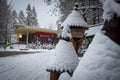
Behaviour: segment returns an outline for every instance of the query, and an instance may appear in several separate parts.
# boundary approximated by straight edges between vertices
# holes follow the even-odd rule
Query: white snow
[[[103,27],[103,25],[98,26],[92,27],[85,31],[86,36],[94,36],[96,33],[101,31]]]
[[[62,73],[59,78],[59,80],[70,80],[71,76],[66,72],[64,73]]]
[[[64,25],[73,26],[84,27],[88,27],[88,25],[84,20],[83,18],[78,11],[74,10],[73,10],[71,14],[69,14],[65,21],[64,21],[62,25],[64,26]],[[66,27],[67,27],[68,26],[66,26]]]
[[[120,17],[120,4],[115,2],[114,0],[105,0],[103,8],[104,10],[103,16],[104,20],[110,21],[113,17],[115,13],[116,15],[117,13],[117,17]]]
[[[18,52],[22,51],[26,51],[25,52],[29,51],[33,51],[33,50],[28,48],[27,45],[23,44],[13,44],[11,45],[6,47],[6,49],[2,48],[4,47],[0,48],[0,51],[20,51]]]
[[[79,62],[79,60],[76,53],[74,48],[72,42],[68,42],[64,40],[60,40],[56,47],[54,56],[53,57],[52,56],[48,65],[48,68],[46,69],[50,70],[55,71],[53,70],[64,72],[62,71],[66,71],[73,72],[76,68]]]
[[[106,36],[101,32],[102,33],[97,33],[93,40],[84,56],[79,63],[79,64],[75,71],[71,80],[120,80],[120,46],[115,43],[109,38]]]
[[[34,54],[25,55],[21,55],[17,56],[19,55],[8,57],[4,57],[0,58],[0,80],[42,80],[40,79],[45,80],[49,80],[49,73],[47,73],[45,69],[46,69],[46,65],[49,59],[48,59],[50,54],[44,53],[45,54],[41,53],[38,53]],[[47,57],[45,56],[48,55]]]
[[[65,25],[62,31],[62,37],[65,38],[69,37],[71,40],[72,37],[71,32],[69,26]]]
[[[0,57],[0,80],[49,80],[50,78],[50,73],[46,71],[47,64],[53,55],[54,51],[53,49],[52,51],[48,51],[40,53],[30,54],[25,54],[12,56],[6,57]],[[69,80],[71,78],[67,73],[63,73],[65,74],[62,74],[59,80]]]
[[[6,47],[6,49],[5,49],[2,47],[0,47],[0,52],[5,52],[3,51],[10,52],[45,52],[49,50],[47,49],[51,49],[49,48],[54,49],[55,46],[50,44],[48,44],[44,45],[46,44],[42,45],[42,47],[46,47],[46,49],[40,48],[42,49],[37,48],[39,49],[32,49],[27,46],[29,45],[23,44],[13,44],[11,45]],[[33,45],[33,44],[32,43],[32,45]],[[36,45],[35,44],[35,46],[36,46]],[[12,48],[11,49],[11,47],[12,47]]]

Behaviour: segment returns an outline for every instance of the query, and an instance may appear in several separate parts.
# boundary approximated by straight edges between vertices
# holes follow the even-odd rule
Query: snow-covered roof
[[[73,46],[72,42],[68,42],[64,40],[60,40],[57,45],[55,51],[55,55],[52,57],[51,58],[47,68],[47,70],[58,71],[62,72],[67,71],[65,72],[69,71],[67,72],[73,72],[76,68],[79,62],[79,60],[77,56],[76,52]]]
[[[80,14],[77,10],[73,10],[71,14],[69,14],[65,21],[64,21],[62,25],[65,26],[63,25],[73,26],[84,27],[88,27],[88,25]]]
[[[120,18],[120,3],[118,3],[117,2],[117,0],[105,0],[103,8],[104,10],[103,16],[104,20],[110,21],[114,16],[116,13],[118,18],[119,16]],[[118,1],[119,2],[119,0]]]
[[[78,66],[74,72],[73,76],[71,80],[120,80],[120,46],[113,42],[110,38],[106,36],[102,33],[97,33],[92,42],[88,48],[86,52],[80,62]]]
[[[93,36],[98,32],[100,32],[103,27],[103,25],[98,26],[92,27],[85,31],[86,36]]]

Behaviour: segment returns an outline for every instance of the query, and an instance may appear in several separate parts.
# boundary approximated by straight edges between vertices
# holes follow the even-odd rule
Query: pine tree
[[[33,23],[32,21],[32,26],[36,26],[34,27],[38,26],[38,23],[36,10],[34,6],[33,5],[32,14],[32,19]]]
[[[25,17],[23,12],[22,9],[19,13],[18,18],[18,23],[21,25],[25,25]]]
[[[10,36],[8,32],[10,32],[10,30],[9,30],[11,27],[11,9],[10,4],[8,4],[7,0],[0,0],[0,11],[1,9],[0,16],[0,42],[3,41],[5,41],[5,39],[9,39],[9,35]]]
[[[26,15],[27,13],[26,20],[26,25],[31,26],[32,26],[32,14],[31,5],[29,3],[26,9]]]
[[[18,20],[17,14],[16,10],[13,10],[12,13],[13,25],[17,24]]]
[[[26,22],[26,25],[34,27],[38,26],[37,14],[34,6],[33,7],[31,10],[31,5],[29,3],[26,9],[26,15],[27,13],[25,24]]]
[[[14,11],[11,11],[11,17],[10,15],[11,20],[10,18],[11,22],[11,28],[10,26],[9,31],[11,35],[15,34],[15,26],[18,22],[18,18],[16,10],[12,10]],[[10,25],[10,24],[9,23],[9,25]]]

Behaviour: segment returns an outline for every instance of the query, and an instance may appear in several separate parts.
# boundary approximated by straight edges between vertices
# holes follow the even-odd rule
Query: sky
[[[59,18],[53,15],[52,14],[52,17],[50,13],[48,13],[51,7],[51,6],[46,5],[46,2],[45,4],[43,0],[7,0],[10,1],[13,7],[13,10],[14,8],[17,12],[18,13],[21,11],[19,10],[23,10],[25,14],[26,9],[28,4],[30,3],[31,7],[35,6],[38,18],[37,16],[37,18],[39,23],[39,27],[44,28],[49,28],[50,25],[54,25],[51,27],[54,29],[56,29],[56,25],[55,24],[56,22]]]

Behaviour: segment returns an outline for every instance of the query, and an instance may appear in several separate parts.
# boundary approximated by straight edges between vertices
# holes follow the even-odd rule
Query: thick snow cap
[[[120,80],[120,46],[113,42],[110,38],[106,36],[102,33],[97,33],[93,40],[93,41],[90,45],[88,49],[84,55],[75,71],[71,80]]]
[[[113,18],[116,13],[117,17],[120,17],[120,5],[119,0],[118,1],[116,0],[105,0],[103,8],[104,10],[103,17],[105,22],[106,20],[109,21]]]
[[[62,34],[61,34],[63,38],[65,38],[69,37],[71,40],[72,37],[70,29],[71,25],[73,29],[73,27],[77,28],[81,28],[82,27],[86,29],[88,28],[88,25],[84,20],[77,10],[73,10],[72,12],[66,19],[63,23],[62,26],[64,26],[63,29]]]
[[[68,42],[64,40],[60,40],[56,47],[55,51],[55,55],[51,58],[50,62],[49,62],[47,70],[51,71],[64,72],[70,72],[70,73],[74,71],[76,68],[79,62],[76,52],[73,46],[72,42]]]
[[[85,22],[83,18],[77,10],[73,10],[72,12],[66,19],[63,23],[62,26],[66,25],[71,26],[83,27],[88,28],[88,24]]]

